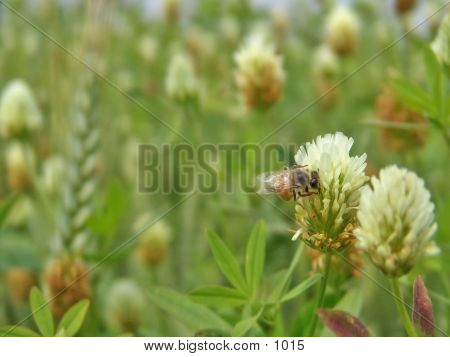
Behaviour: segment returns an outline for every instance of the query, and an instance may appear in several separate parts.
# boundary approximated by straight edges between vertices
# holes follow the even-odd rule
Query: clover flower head
[[[266,38],[263,34],[256,32],[246,39],[246,40],[234,57],[237,66],[236,79],[239,88],[247,106],[251,108],[259,106],[265,107],[270,105],[277,101],[280,97],[285,78],[284,72],[282,66],[282,59],[280,55],[276,54],[274,46]]]
[[[430,192],[426,189],[424,181],[411,171],[394,165],[380,170],[379,178],[373,177],[371,181],[372,188],[366,187],[361,195],[360,208],[358,215],[360,226],[355,231],[358,246],[368,254],[375,265],[388,276],[399,277],[409,272],[417,260],[426,253],[434,253],[438,251],[431,238],[437,228],[434,218],[434,206],[430,199]]]
[[[14,141],[6,148],[5,158],[7,178],[10,188],[16,191],[25,191],[32,186],[36,163],[35,153],[29,145]]]
[[[339,72],[339,61],[335,53],[326,45],[322,45],[317,48],[314,54],[313,61],[313,71],[315,76],[319,77],[330,78],[334,78]]]
[[[359,205],[359,200],[361,191],[368,178],[365,174],[366,160],[366,154],[359,156],[350,156],[349,152],[353,144],[354,140],[339,132],[338,133],[319,136],[315,141],[307,143],[299,149],[295,157],[296,163],[319,172],[321,190],[319,194],[299,198],[296,203],[296,217],[300,227],[297,235],[310,247],[326,252],[343,249],[353,243],[354,239],[353,230],[356,223],[356,212]]]
[[[110,289],[105,305],[105,317],[109,327],[116,331],[135,332],[139,328],[143,321],[143,317],[145,312],[145,301],[144,296],[138,284],[132,280],[127,278],[122,278],[122,279],[114,281]]]
[[[0,131],[3,136],[8,138],[17,137],[37,129],[41,127],[42,121],[41,114],[31,90],[28,85],[23,80],[15,79],[8,83],[2,94],[0,102]]]
[[[199,81],[195,73],[191,60],[186,55],[179,53],[174,56],[170,62],[168,68],[165,85],[167,94],[173,99],[180,102],[184,102],[192,100],[198,100],[200,92],[200,86]]]
[[[335,53],[339,55],[347,55],[355,51],[359,41],[359,32],[360,26],[358,18],[352,10],[347,6],[337,6],[332,12],[326,20],[326,40]]]
[[[142,264],[150,267],[159,265],[165,260],[169,252],[169,247],[171,235],[170,227],[163,221],[157,221],[139,235],[136,250],[136,255]],[[145,213],[137,219],[135,226],[136,230],[140,230],[145,225],[152,221],[152,215],[149,213]]]

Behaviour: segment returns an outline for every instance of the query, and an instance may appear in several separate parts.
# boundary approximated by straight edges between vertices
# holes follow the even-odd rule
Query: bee
[[[282,199],[288,201],[292,199],[297,200],[298,196],[304,197],[320,193],[320,180],[318,171],[306,169],[307,166],[296,165],[290,168],[286,167],[282,171],[264,173],[258,176],[260,186],[257,193],[264,194],[277,194]]]

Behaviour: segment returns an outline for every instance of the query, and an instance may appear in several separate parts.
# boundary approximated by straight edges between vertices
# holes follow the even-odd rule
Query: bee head
[[[320,188],[319,175],[317,171],[312,171],[311,174],[310,184],[311,188],[315,189],[319,189]]]

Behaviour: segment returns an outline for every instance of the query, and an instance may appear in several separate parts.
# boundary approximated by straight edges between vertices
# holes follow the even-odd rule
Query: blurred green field
[[[433,200],[438,228],[433,237],[441,253],[422,259],[400,281],[407,302],[412,306],[412,283],[420,273],[432,298],[437,337],[450,332],[450,192],[447,185],[450,172],[450,96],[449,58],[445,64],[429,49],[448,10],[444,1],[420,1],[405,12],[395,1],[356,0],[347,2],[359,24],[347,52],[331,53],[327,21],[338,1],[295,1],[259,7],[249,1],[101,1],[13,0],[0,2],[0,128],[0,326],[22,325],[35,331],[45,317],[32,318],[30,312],[38,305],[37,294],[30,308],[29,295],[33,285],[40,289],[56,322],[78,301],[89,299],[85,321],[71,331],[80,336],[190,336],[194,335],[307,336],[318,295],[318,281],[287,302],[263,300],[277,289],[291,265],[290,278],[284,282],[291,288],[320,272],[324,261],[320,253],[290,239],[297,228],[294,203],[271,196],[260,196],[242,187],[239,180],[294,164],[295,149],[322,134],[341,132],[354,139],[351,155],[367,154],[367,175],[377,175],[381,168],[393,164],[407,168],[423,178]],[[391,293],[388,279],[372,265],[367,255],[357,251],[350,258],[355,267],[335,257],[323,306],[339,308],[359,318],[375,336],[405,336]],[[278,160],[264,160],[252,154],[243,161],[240,152],[225,151],[210,161],[217,184],[216,192],[174,192],[171,188],[185,161],[161,167],[160,185],[166,184],[170,192],[142,193],[138,175],[146,165],[138,155],[138,144],[169,145],[233,144],[280,145],[283,149]],[[211,250],[214,240],[206,233],[213,230],[233,253],[240,266],[253,259],[246,245],[254,226],[263,220],[266,234],[256,232],[264,242],[265,257],[262,281],[250,300],[234,295],[224,302],[195,296],[195,289],[211,285],[230,286]],[[281,85],[271,101],[250,101],[237,80],[239,70],[235,55],[253,33],[262,33],[281,60],[283,79],[270,78],[270,85]],[[13,83],[29,88],[36,107],[24,100],[15,116],[36,115],[38,124],[23,128],[5,120],[8,112],[7,88]],[[175,57],[181,53],[190,66],[195,95],[178,96],[169,90],[168,73]],[[320,323],[316,335],[332,336],[331,332]],[[417,87],[429,94],[430,103],[423,102]],[[422,109],[423,104],[437,109],[437,117]],[[232,182],[233,192],[225,192],[225,185]],[[58,333],[50,327],[48,335]]]

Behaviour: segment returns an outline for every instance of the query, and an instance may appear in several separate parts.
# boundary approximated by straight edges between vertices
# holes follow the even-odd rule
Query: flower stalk
[[[403,302],[403,297],[399,285],[397,277],[390,280],[394,299],[396,303],[397,309],[401,317],[403,325],[409,337],[417,337],[417,334],[415,330],[411,320],[405,306]]]
[[[321,280],[321,284],[319,288],[319,294],[316,308],[313,314],[313,318],[310,329],[309,334],[309,336],[313,337],[315,333],[317,326],[318,319],[318,315],[315,311],[323,307],[324,297],[325,299],[325,293],[327,285],[331,262],[331,254],[326,254],[325,258],[325,262],[322,279]]]

